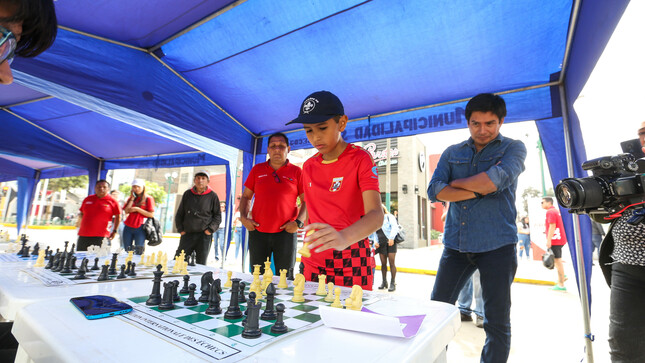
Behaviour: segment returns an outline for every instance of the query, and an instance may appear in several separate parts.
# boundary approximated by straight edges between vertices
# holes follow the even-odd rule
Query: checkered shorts
[[[307,281],[318,281],[318,275],[327,275],[326,282],[332,282],[336,286],[342,286],[351,287],[354,285],[359,285],[365,290],[371,290],[373,282],[373,270],[375,263],[370,247],[369,240],[366,238],[341,251],[335,250],[328,250],[318,254],[314,254],[311,258],[303,259],[304,267],[304,276]]]

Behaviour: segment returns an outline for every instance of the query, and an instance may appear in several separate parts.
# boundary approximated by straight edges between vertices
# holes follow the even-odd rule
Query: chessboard
[[[114,273],[107,274],[107,278],[103,280],[98,280],[101,273],[101,268],[104,264],[106,258],[99,259],[96,263],[92,258],[94,266],[88,264],[89,270],[85,272],[85,279],[74,279],[78,272],[78,267],[73,269],[67,273],[60,271],[55,271],[41,267],[27,267],[20,270],[39,280],[46,286],[54,286],[97,283],[123,281],[130,281],[136,279],[147,279],[152,280],[154,276],[153,272],[157,270],[154,265],[138,264],[135,267],[136,275],[129,275],[121,276],[120,270],[122,265],[126,265],[126,256],[119,255],[115,266],[119,266]],[[188,266],[188,275],[200,276],[206,271],[207,266]],[[168,262],[168,273],[163,275],[166,277],[176,277],[180,280],[182,275],[179,273],[173,273],[174,259]],[[138,263],[140,258],[135,257],[134,260]],[[98,269],[92,269],[96,265]]]
[[[319,310],[321,306],[331,305],[324,300],[325,296],[315,295],[319,283],[306,282],[303,296],[305,301],[298,303],[290,301],[294,294],[292,281],[288,281],[288,288],[276,288],[274,304],[284,304],[283,321],[287,328],[286,333],[278,334],[272,332],[271,328],[275,321],[259,320],[259,327],[262,333],[258,338],[250,339],[242,337],[244,317],[237,319],[225,319],[224,315],[230,302],[231,289],[224,287],[220,293],[222,313],[215,315],[204,314],[210,303],[199,303],[195,306],[184,306],[188,294],[179,294],[181,300],[175,303],[175,308],[171,310],[163,310],[156,306],[145,305],[150,296],[133,297],[124,301],[133,307],[133,312],[118,317],[159,337],[197,356],[210,361],[234,362],[250,356],[267,345],[294,334],[323,325]],[[363,306],[368,306],[380,300],[380,295],[366,290],[363,296]],[[245,294],[249,298],[250,275],[236,273],[236,277],[246,283]],[[341,287],[341,296],[343,300],[350,296],[351,288]],[[214,278],[226,279],[226,272],[221,270],[214,273]],[[239,307],[243,312],[247,310],[247,303],[240,303]],[[279,276],[274,276],[272,280],[274,284],[278,284]],[[266,297],[258,300],[263,303],[262,310],[266,304]],[[198,285],[200,281],[190,280]]]

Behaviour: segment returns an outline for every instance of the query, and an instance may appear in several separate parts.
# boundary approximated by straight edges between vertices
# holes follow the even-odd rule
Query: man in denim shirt
[[[428,187],[428,196],[431,201],[451,202],[446,221],[443,244],[445,245],[434,286],[431,299],[454,304],[462,288],[476,269],[479,269],[484,303],[484,327],[487,338],[481,354],[481,362],[507,362],[511,339],[510,323],[511,286],[517,267],[516,252],[515,248],[517,240],[515,197],[518,176],[524,169],[526,149],[522,142],[504,137],[498,133],[506,115],[506,105],[501,97],[491,94],[479,94],[468,102],[465,112],[471,136],[467,141],[448,147],[442,155]]]

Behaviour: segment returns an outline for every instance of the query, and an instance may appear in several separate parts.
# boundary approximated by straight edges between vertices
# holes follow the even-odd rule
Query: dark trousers
[[[93,237],[79,236],[77,242],[76,251],[87,251],[88,247],[92,245],[101,246],[102,242],[105,237]]]
[[[612,362],[645,362],[645,344],[642,343],[645,336],[645,267],[618,263],[612,265],[610,305],[609,345]]]
[[[517,267],[516,244],[511,244],[495,250],[481,253],[463,253],[445,247],[441,258],[431,298],[433,300],[455,304],[461,290],[477,268],[480,272],[480,278],[484,308],[484,329],[486,333],[486,339],[481,356],[481,362],[506,362],[510,351],[511,339],[510,311],[511,303],[511,286]]]
[[[251,267],[254,265],[261,265],[261,274],[264,274],[264,262],[273,255],[277,275],[282,268],[288,270],[293,268],[295,262],[294,257],[295,252],[294,233],[290,233],[283,231],[276,233],[264,233],[257,231],[249,231],[249,259]]]
[[[187,233],[181,236],[180,239],[179,245],[174,256],[179,256],[182,250],[185,252],[186,260],[187,261],[192,252],[196,251],[196,263],[206,265],[208,255],[212,239],[212,235],[208,235],[203,232],[198,232],[194,233]]]

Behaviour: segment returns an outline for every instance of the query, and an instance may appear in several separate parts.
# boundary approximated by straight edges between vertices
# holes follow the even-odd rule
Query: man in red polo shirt
[[[249,232],[249,253],[251,266],[258,264],[262,266],[261,273],[265,273],[263,262],[273,254],[276,272],[282,269],[293,269],[296,243],[295,234],[299,228],[303,227],[303,221],[306,215],[302,185],[302,169],[292,164],[286,159],[290,149],[287,136],[281,133],[275,133],[268,137],[268,152],[270,159],[253,167],[245,183],[245,189],[240,201],[240,220]],[[296,200],[300,196],[301,206],[299,213]],[[255,196],[250,214],[250,200]]]
[[[557,291],[566,291],[564,284],[565,279],[564,270],[562,262],[562,248],[567,242],[562,219],[558,209],[553,206],[553,198],[549,197],[542,197],[542,208],[546,210],[545,232],[547,242],[546,246],[552,250],[555,258],[554,262],[558,275],[558,283],[550,289]]]
[[[108,224],[114,219],[114,225],[118,227],[121,217],[121,210],[117,202],[112,196],[108,194],[110,185],[106,180],[98,180],[95,186],[95,194],[87,197],[83,200],[80,210],[78,222],[79,227],[76,251],[86,251],[90,245],[95,245],[100,246],[104,238],[109,237],[110,240],[114,238],[117,229],[108,230]]]

